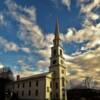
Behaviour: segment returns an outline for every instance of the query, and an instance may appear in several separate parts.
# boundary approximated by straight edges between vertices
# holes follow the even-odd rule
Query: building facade
[[[29,77],[21,78],[18,76],[16,81],[13,83],[13,87],[12,87],[14,92],[18,95],[18,97],[22,99],[35,100],[67,100],[66,91],[67,84],[66,73],[66,67],[64,63],[65,61],[63,54],[64,55],[63,51],[64,52],[61,42],[61,40],[59,35],[60,31],[59,33],[59,26],[58,21],[57,19],[55,31],[55,36],[53,42],[53,46],[51,48],[51,56],[50,61],[49,72],[41,74],[35,75]]]

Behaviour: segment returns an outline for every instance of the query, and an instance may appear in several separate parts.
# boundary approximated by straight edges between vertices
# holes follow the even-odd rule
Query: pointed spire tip
[[[59,36],[59,21],[57,16],[56,22],[55,35],[55,39],[60,39]]]

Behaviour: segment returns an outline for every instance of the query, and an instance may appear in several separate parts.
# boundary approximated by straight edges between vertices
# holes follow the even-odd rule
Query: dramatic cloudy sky
[[[89,76],[93,78],[96,82],[96,84],[100,82],[100,77],[99,79],[100,73],[100,0],[0,0],[0,68],[5,67],[3,66],[9,67],[13,70],[14,74],[21,74],[21,76],[27,76],[29,75],[38,73],[48,71],[50,52],[50,47],[52,46],[52,42],[54,35],[55,23],[57,15],[59,18],[61,36],[65,53],[66,61],[67,73],[69,80],[71,79],[72,81],[79,80],[83,80],[85,76],[86,77]]]

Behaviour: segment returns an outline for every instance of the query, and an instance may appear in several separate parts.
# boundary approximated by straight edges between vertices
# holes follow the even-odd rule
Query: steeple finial
[[[57,16],[56,22],[55,33],[55,39],[59,39],[58,40],[60,39],[59,34],[59,21]]]

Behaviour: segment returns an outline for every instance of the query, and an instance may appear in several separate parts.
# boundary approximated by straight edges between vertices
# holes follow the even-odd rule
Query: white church
[[[66,77],[67,79],[66,72],[65,59],[63,55],[64,55],[63,53],[64,51],[61,44],[61,40],[59,35],[60,31],[59,33],[59,26],[58,21],[57,19],[55,31],[55,36],[53,42],[53,46],[51,48],[51,56],[50,61],[49,72],[41,74],[39,74],[27,77],[21,78],[18,76],[17,75],[17,80],[12,83],[11,86],[13,91],[17,94],[19,98],[25,100],[23,99],[32,100],[67,100],[66,91],[67,85],[67,81]]]

